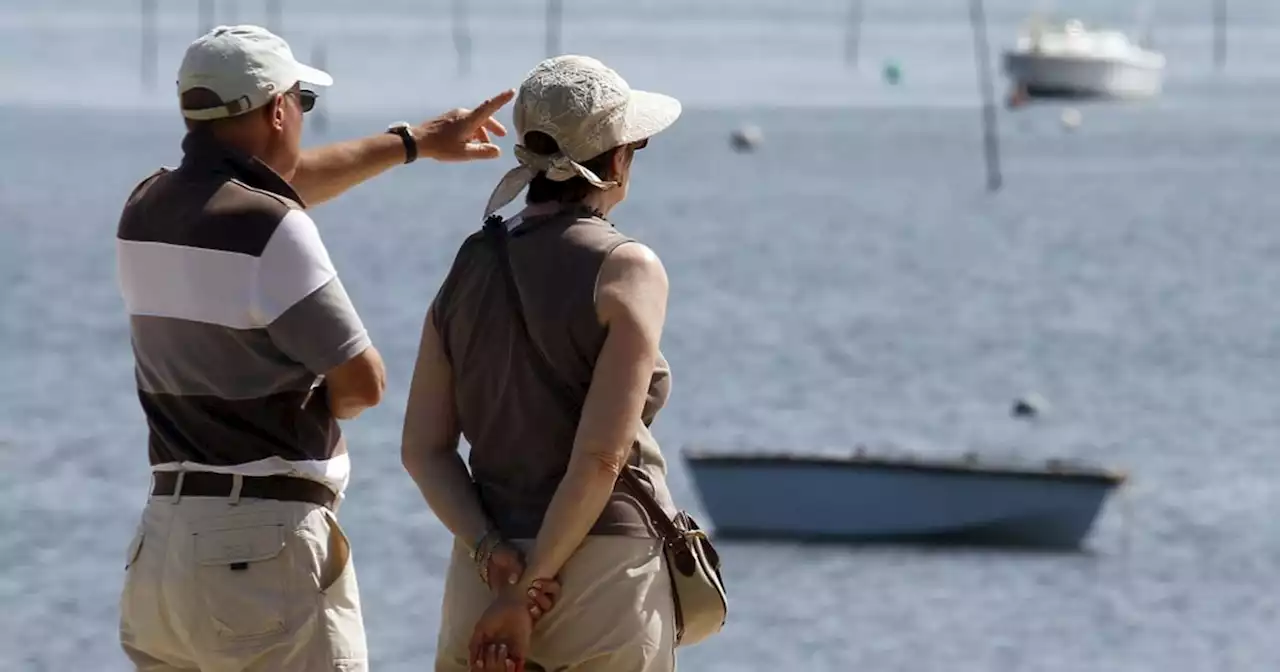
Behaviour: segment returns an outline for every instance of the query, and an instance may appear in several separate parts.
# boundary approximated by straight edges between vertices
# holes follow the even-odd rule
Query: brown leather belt
[[[260,477],[244,475],[239,496],[243,498],[251,498],[312,503],[332,509],[336,496],[332,490],[318,481],[282,475]],[[230,497],[234,483],[234,477],[229,474],[193,471],[183,472],[181,496],[214,497]],[[177,485],[179,472],[161,471],[154,473],[153,495],[172,495]]]

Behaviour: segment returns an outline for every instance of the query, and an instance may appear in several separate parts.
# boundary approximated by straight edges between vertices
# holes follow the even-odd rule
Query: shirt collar
[[[265,190],[294,201],[305,208],[302,198],[285,179],[259,159],[226,144],[206,130],[189,131],[182,143],[184,155],[181,169],[228,175],[252,187]]]

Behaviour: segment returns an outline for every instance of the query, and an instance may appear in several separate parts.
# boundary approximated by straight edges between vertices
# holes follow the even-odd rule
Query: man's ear
[[[269,106],[272,126],[275,131],[283,131],[285,123],[286,105],[285,95],[276,95]]]

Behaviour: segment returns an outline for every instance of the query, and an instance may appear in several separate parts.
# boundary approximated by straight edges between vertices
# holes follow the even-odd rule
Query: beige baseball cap
[[[190,44],[179,68],[177,85],[179,97],[192,89],[203,88],[215,93],[222,102],[218,105],[196,109],[182,109],[183,116],[192,120],[210,120],[236,116],[260,107],[300,82],[317,86],[329,86],[334,82],[330,74],[298,62],[285,40],[262,27],[251,25],[219,26]]]
[[[542,61],[526,77],[520,87],[513,106],[514,123],[517,134],[516,159],[520,165],[508,172],[495,189],[485,208],[485,219],[513,200],[540,171],[553,181],[565,181],[579,175],[602,190],[617,184],[603,180],[580,164],[611,149],[646,139],[666,129],[679,117],[682,108],[679,101],[670,96],[632,89],[620,75],[596,59],[579,55],[562,55]],[[526,134],[534,131],[545,133],[555,140],[562,152],[554,155],[537,154],[520,144]]]

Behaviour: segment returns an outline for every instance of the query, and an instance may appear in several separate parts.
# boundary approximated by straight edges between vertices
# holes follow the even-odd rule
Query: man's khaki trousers
[[[367,656],[356,578],[348,543],[332,511],[311,503],[217,497],[151,496],[126,559],[127,575],[121,601],[120,639],[125,652],[139,672],[306,672],[329,671],[362,672],[368,669]]]

